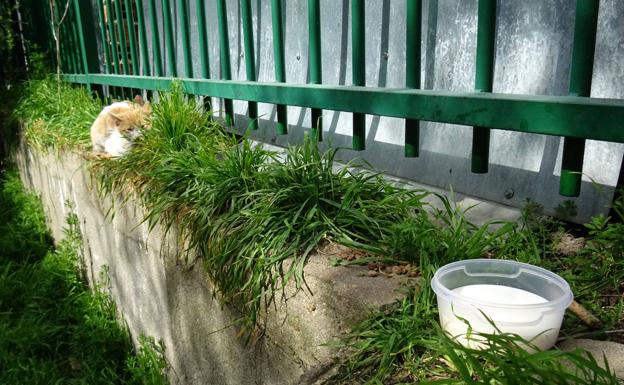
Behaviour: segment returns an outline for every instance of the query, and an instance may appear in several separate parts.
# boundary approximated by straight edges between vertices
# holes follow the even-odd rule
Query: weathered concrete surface
[[[27,188],[36,191],[42,198],[51,230],[56,240],[63,238],[64,220],[69,211],[65,201],[70,201],[79,218],[84,241],[85,262],[91,282],[98,282],[102,273],[109,277],[110,292],[134,337],[145,334],[162,340],[166,347],[166,357],[172,368],[170,374],[173,384],[301,384],[328,369],[335,351],[323,345],[348,330],[356,322],[366,317],[370,311],[397,298],[398,278],[367,277],[365,268],[329,267],[329,261],[339,250],[330,247],[311,257],[305,271],[307,283],[313,294],[303,291],[294,296],[292,288],[287,289],[288,302],[269,311],[265,336],[255,346],[244,346],[237,337],[238,329],[231,326],[240,314],[233,308],[221,305],[213,296],[214,290],[203,269],[201,262],[186,262],[174,234],[165,236],[159,227],[149,233],[146,225],[140,223],[144,212],[132,200],[123,205],[108,198],[99,198],[93,188],[84,160],[77,154],[52,155],[40,153],[23,146],[18,152],[17,159],[22,178]]]
[[[558,345],[559,348],[564,351],[571,351],[579,348],[585,350],[591,354],[600,365],[600,366],[604,368],[604,359],[606,359],[610,369],[619,379],[624,379],[624,345],[619,343],[607,341],[600,341],[588,339],[570,339],[572,340],[567,340]]]

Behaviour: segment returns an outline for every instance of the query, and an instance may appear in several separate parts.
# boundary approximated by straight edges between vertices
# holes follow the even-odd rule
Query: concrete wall
[[[380,170],[423,183],[518,207],[530,198],[544,205],[549,213],[566,198],[558,196],[562,138],[494,130],[491,141],[490,172],[484,176],[470,173],[471,130],[464,126],[423,122],[421,133],[421,156],[416,159],[403,159],[403,123],[401,119],[367,116],[367,150],[360,153],[345,149],[340,155],[344,160],[360,156]],[[494,92],[524,94],[567,95],[574,24],[575,4],[574,0],[499,0],[497,4],[497,23]],[[423,0],[422,82],[425,89],[464,91],[473,90],[476,44],[477,0]],[[405,0],[367,0],[366,8],[366,86],[404,87],[405,67]],[[617,0],[601,0],[600,5],[592,93],[593,97],[624,98],[624,22],[624,2]],[[593,213],[604,212],[612,197],[624,149],[620,144],[589,141],[585,151],[584,175],[581,196],[573,200],[580,211],[575,220],[584,221]],[[336,85],[351,85],[350,1],[321,0],[323,83]],[[305,83],[307,79],[307,0],[288,0],[284,2],[286,79],[290,83]],[[260,82],[274,81],[274,71],[270,3],[266,0],[252,1],[257,77]],[[283,145],[300,141],[305,129],[310,126],[310,110],[289,106],[290,135],[276,137],[272,128],[277,114],[273,105],[259,104],[260,130],[253,134],[262,141]],[[232,74],[234,80],[246,80],[243,43],[241,33],[239,0],[227,0]],[[351,113],[324,111],[323,123],[326,141],[334,146],[351,146]],[[220,77],[219,44],[215,2],[206,2],[211,77]],[[190,3],[194,74],[198,76],[200,69],[195,2]],[[246,127],[247,103],[235,102],[239,127]],[[180,75],[184,74],[180,37],[178,33],[177,67]],[[171,11],[177,24],[177,11]]]
[[[399,284],[400,278],[368,277],[366,267],[330,267],[330,260],[346,251],[334,245],[328,245],[312,256],[305,270],[307,284],[311,291],[300,291],[295,297],[293,287],[287,287],[286,296],[289,302],[278,301],[277,307],[269,309],[264,336],[254,344],[245,346],[238,337],[239,328],[233,325],[241,315],[234,307],[222,304],[214,295],[214,289],[203,269],[201,261],[185,258],[174,233],[166,236],[157,228],[151,232],[141,222],[144,212],[132,198],[124,205],[118,198],[98,197],[92,186],[92,181],[83,159],[76,154],[57,155],[37,152],[23,146],[18,150],[17,159],[22,179],[27,188],[40,194],[54,238],[60,240],[70,201],[79,219],[84,242],[85,264],[92,284],[100,280],[103,273],[108,277],[112,297],[135,339],[142,333],[163,341],[166,348],[166,357],[171,366],[169,375],[173,384],[255,384],[311,384],[332,369],[336,351],[323,345],[345,332],[358,321],[368,316],[371,310],[391,302],[399,296],[394,290]]]

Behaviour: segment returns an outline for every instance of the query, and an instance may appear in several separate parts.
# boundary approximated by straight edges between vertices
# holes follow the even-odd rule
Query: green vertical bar
[[[245,60],[246,76],[248,81],[256,81],[255,55],[254,50],[251,7],[251,0],[240,0],[244,42]],[[258,111],[257,102],[249,102],[248,107],[250,122],[249,126],[252,130],[256,130],[258,127]]]
[[[71,27],[69,21],[69,14],[61,27],[65,34],[65,53],[69,59],[69,70],[74,73],[77,73],[81,70],[78,66],[78,62],[76,59],[76,53],[74,45],[72,38]]]
[[[365,9],[364,0],[352,0],[351,4],[352,10],[352,78],[354,86],[365,86]],[[366,134],[365,133],[365,114],[357,113],[353,113],[353,124],[352,149],[360,151],[365,149]]]
[[[183,0],[178,0],[177,4],[180,26],[181,30],[182,46],[184,58],[185,72],[185,76],[188,78],[193,78],[193,68],[191,47],[190,38],[189,19],[188,6],[187,1]]]
[[[162,65],[162,58],[161,51],[159,30],[157,21],[156,0],[150,0],[149,5],[150,22],[152,34],[152,47],[154,62],[154,75],[160,77],[164,75]]]
[[[119,50],[123,67],[124,74],[129,74],[130,72],[128,62],[127,42],[126,40],[123,22],[121,11],[121,7],[120,0],[114,0],[114,7],[116,18],[117,30],[119,38],[120,45]]]
[[[205,11],[205,0],[196,0],[196,8],[199,39],[200,61],[202,79],[210,79],[209,55],[207,39],[207,35]],[[206,111],[211,111],[212,109],[210,97],[206,96],[204,98],[204,106]]]
[[[97,27],[93,19],[94,11],[93,5],[91,1],[86,1],[82,2],[77,0],[74,1],[78,32],[83,54],[83,63],[86,73],[100,73],[100,56],[97,47]],[[100,99],[104,100],[103,85],[91,85],[90,87],[95,91]]]
[[[104,54],[106,73],[112,73],[112,65],[110,55],[109,42],[107,36],[105,23],[104,18],[104,8],[102,0],[98,0],[98,13],[99,19],[100,33]]]
[[[136,43],[136,35],[134,25],[134,21],[132,9],[132,4],[131,0],[124,0],[124,2],[126,13],[126,18],[128,33],[128,39],[129,39],[132,64],[132,75],[139,75],[139,63],[137,50]]]
[[[309,78],[311,84],[322,84],[321,46],[321,33],[320,10],[319,0],[308,0],[308,25],[309,47]],[[322,115],[322,109],[311,108],[311,135],[321,142],[323,138]]]
[[[207,39],[206,19],[205,14],[205,0],[196,0],[196,8],[198,24],[200,59],[201,72],[202,78],[206,79],[210,79],[209,55]]]
[[[66,73],[71,72],[76,72],[74,68],[72,60],[72,56],[70,52],[70,48],[68,35],[67,28],[65,23],[60,25],[58,37],[56,36],[59,42],[60,51],[61,65],[62,72]],[[62,15],[57,6],[54,9],[54,20],[51,25],[55,31],[55,21],[57,22],[60,20],[61,15]]]
[[[274,54],[275,70],[275,77],[277,82],[286,82],[284,51],[283,42],[284,38],[283,29],[282,0],[271,0],[272,20]],[[279,135],[287,134],[287,109],[286,105],[277,105],[277,118],[276,133]]]
[[[78,40],[79,44],[77,48],[79,48],[81,55],[81,61],[82,65],[83,73],[89,73],[89,67],[88,62],[87,51],[85,43],[85,39],[81,17],[80,12],[80,6],[77,0],[73,0],[73,9],[75,16],[75,23],[73,23],[75,27],[74,29],[77,30]],[[87,82],[87,88],[91,91],[91,84]]]
[[[173,31],[171,16],[171,9],[169,0],[162,0],[162,9],[164,30],[166,47],[167,59],[169,71],[172,77],[178,77],[177,70],[175,54],[175,47]]]
[[[97,0],[98,4],[98,12],[100,28],[100,32],[103,49],[104,53],[105,61],[105,67],[106,73],[111,74],[113,73],[112,61],[110,49],[110,43],[107,35],[107,31],[104,14],[104,4],[103,0]],[[109,86],[109,98],[117,93],[114,87]]]
[[[421,47],[422,25],[422,0],[407,0],[406,7],[406,87],[418,89],[421,87]],[[419,151],[420,121],[412,119],[406,119],[405,124],[405,140],[404,153],[405,157],[419,157]]]
[[[112,67],[115,74],[119,74],[121,71],[119,64],[119,57],[117,47],[117,41],[116,36],[114,30],[114,26],[113,9],[111,4],[111,0],[106,0],[106,13],[107,23],[109,34],[111,46],[112,58]]]
[[[496,0],[479,0],[478,7],[478,19],[477,42],[476,65],[475,90],[479,92],[492,92],[494,65],[495,33],[496,9]],[[471,169],[473,173],[487,173],[489,160],[490,129],[486,127],[473,127]]]
[[[67,25],[69,35],[70,45],[70,51],[74,64],[74,68],[76,73],[84,73],[84,69],[82,66],[82,62],[80,54],[80,47],[77,34],[75,16],[73,7],[69,7],[68,10],[67,17],[64,23]]]
[[[570,79],[569,94],[575,96],[590,97],[595,45],[599,4],[599,0],[577,0],[574,38]],[[580,195],[580,191],[582,179],[582,168],[584,159],[585,139],[565,137],[564,142],[559,194],[563,196],[576,197]]]
[[[231,80],[231,73],[229,49],[229,41],[227,19],[227,10],[225,0],[217,0],[218,23],[220,39],[220,56],[222,79],[227,80]],[[234,124],[234,118],[233,103],[231,99],[224,99],[225,109],[225,121],[226,125],[230,126]]]
[[[142,0],[136,0],[135,4],[137,11],[137,18],[139,33],[140,53],[140,61],[142,65],[143,75],[148,77],[150,74],[149,57],[148,48],[147,37],[145,25],[145,20]]]

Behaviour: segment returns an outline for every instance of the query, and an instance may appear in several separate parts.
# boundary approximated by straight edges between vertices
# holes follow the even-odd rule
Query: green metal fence
[[[490,129],[498,129],[565,137],[559,193],[564,196],[579,196],[585,139],[624,143],[624,100],[590,98],[599,0],[577,0],[569,96],[535,96],[492,93],[495,42],[496,0],[479,0],[478,11],[476,71],[474,93],[420,90],[421,55],[422,0],[406,0],[406,59],[405,88],[397,89],[365,87],[365,0],[351,0],[352,86],[323,86],[321,76],[321,46],[322,42],[319,0],[308,0],[309,84],[286,83],[284,64],[284,33],[282,23],[282,0],[271,0],[275,82],[257,82],[255,77],[254,44],[250,0],[240,0],[240,21],[243,33],[247,81],[232,81],[226,5],[226,0],[196,0],[198,30],[190,31],[189,1],[177,0],[178,30],[174,31],[170,0],[162,0],[159,15],[155,0],[149,0],[147,16],[142,0],[71,0],[69,21],[62,28],[62,61],[65,80],[94,87],[107,84],[120,96],[129,97],[128,88],[147,90],[167,90],[174,79],[179,77],[188,93],[224,99],[226,124],[232,124],[234,119],[233,100],[249,101],[249,117],[254,122],[257,117],[257,102],[277,104],[276,134],[287,134],[286,105],[312,108],[312,133],[322,140],[321,114],[323,109],[353,112],[353,150],[363,150],[365,146],[365,114],[405,118],[405,157],[419,156],[419,121],[442,122],[473,126],[472,170],[475,174],[488,172]],[[206,24],[218,22],[221,79],[210,78],[209,61],[207,42]],[[194,74],[190,46],[191,34],[196,34],[199,42],[201,75]],[[175,32],[181,35],[184,70],[176,68]],[[217,20],[206,20],[206,7],[216,7]],[[103,43],[100,52],[95,51],[97,33]],[[152,39],[152,64],[148,54],[148,38]],[[164,36],[160,36],[157,21],[162,20]],[[163,68],[163,53],[166,57],[168,77]],[[106,73],[99,73],[99,62],[103,62]],[[145,32],[148,22],[152,33],[149,38]],[[165,53],[159,51],[164,38]],[[50,22],[48,15],[43,25]],[[91,20],[97,14],[97,23]]]

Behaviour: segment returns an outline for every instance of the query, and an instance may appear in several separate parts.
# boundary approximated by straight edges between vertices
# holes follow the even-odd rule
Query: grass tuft
[[[27,81],[24,86],[23,96],[19,101],[13,114],[25,125],[25,137],[28,143],[39,150],[52,148],[58,151],[73,149],[83,150],[89,147],[90,141],[90,132],[89,128],[101,110],[101,104],[98,100],[94,100],[92,96],[85,88],[73,86],[67,83],[58,84],[54,78],[48,76],[47,78]]]

